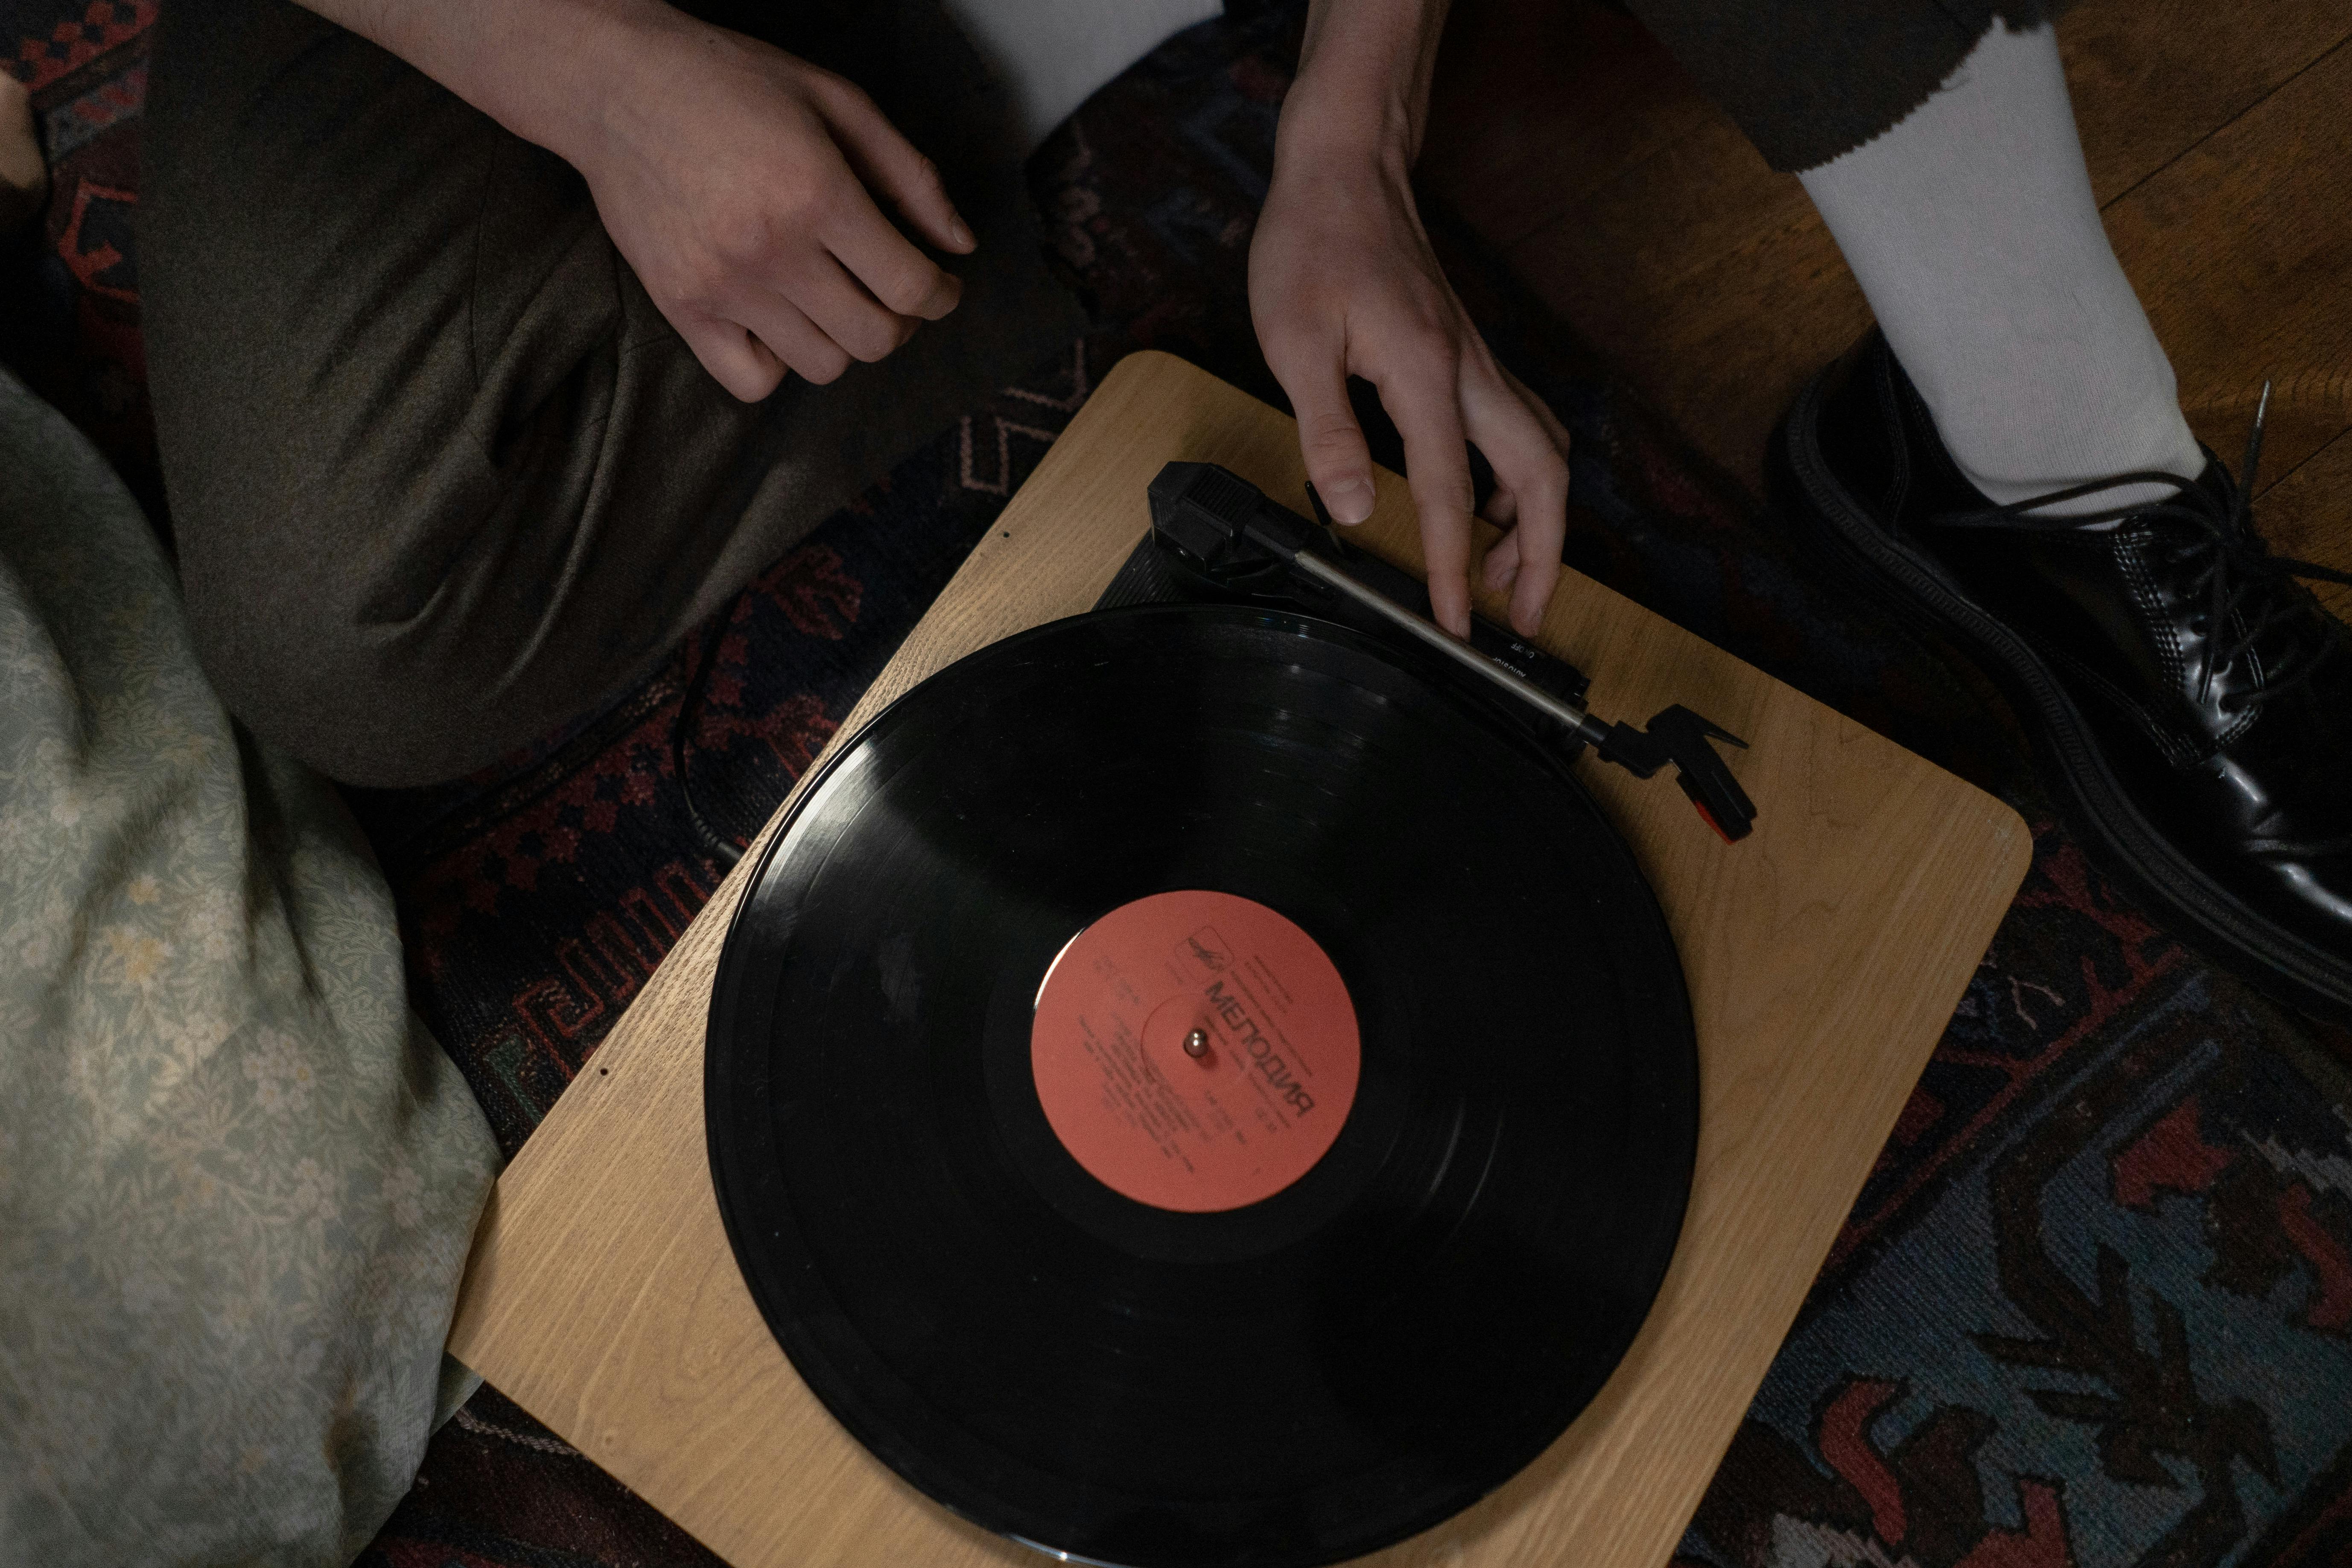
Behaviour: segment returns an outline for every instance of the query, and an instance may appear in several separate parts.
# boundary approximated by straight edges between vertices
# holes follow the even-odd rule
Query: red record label
[[[1234,1209],[1266,1199],[1303,1176],[1329,1149],[1351,1108],[1360,1068],[1360,1038],[1352,1004],[1334,965],[1307,932],[1271,909],[1241,897],[1203,889],[1157,894],[1118,907],[1074,937],[1050,966],[1038,992],[1032,1029],[1032,1073],[1047,1120],[1063,1144],[1089,1173],[1126,1196],[1163,1209],[1202,1213]]]

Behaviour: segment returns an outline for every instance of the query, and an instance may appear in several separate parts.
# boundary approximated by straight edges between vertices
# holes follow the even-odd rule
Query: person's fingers
[[[36,217],[46,202],[50,182],[28,91],[9,72],[0,69],[0,237]]]
[[[1569,472],[1563,450],[1565,432],[1538,417],[1538,404],[1483,353],[1465,356],[1461,392],[1465,432],[1496,470],[1499,489],[1508,490],[1514,513],[1510,621],[1522,637],[1535,634],[1558,577],[1564,532]],[[1501,588],[1491,553],[1486,578],[1491,587]]]
[[[709,317],[671,318],[675,328],[706,371],[730,395],[746,403],[759,402],[772,393],[782,378],[785,368],[775,354],[738,323]]]
[[[1565,461],[1571,448],[1571,437],[1549,405],[1530,389],[1508,368],[1489,356],[1487,362],[1512,393],[1536,419],[1552,443],[1556,450]]]
[[[793,301],[772,294],[753,294],[740,300],[734,310],[745,327],[794,374],[812,384],[825,384],[838,378],[851,361],[847,352],[816,325]]]
[[[1568,464],[1572,442],[1569,433],[1549,405],[1534,393],[1507,368],[1496,363],[1496,371],[1521,405],[1532,415],[1548,437],[1560,462],[1557,473],[1560,489],[1557,511],[1561,528],[1559,536],[1549,541],[1542,555],[1546,563],[1540,591],[1530,590],[1532,626],[1538,627],[1557,584],[1561,566],[1566,527],[1566,503],[1571,483]]]
[[[1347,397],[1344,349],[1337,343],[1285,342],[1267,361],[1294,405],[1304,464],[1318,497],[1336,522],[1359,524],[1371,514],[1375,500],[1370,453]]]
[[[866,188],[895,207],[923,237],[940,248],[961,254],[975,249],[976,238],[947,194],[935,164],[906,140],[863,90],[840,77],[817,72],[812,93],[856,174]],[[890,304],[889,296],[877,289],[877,297]],[[854,261],[852,269],[866,277]]]
[[[953,310],[961,300],[961,281],[937,265],[902,235],[861,191],[855,201],[844,200],[843,208],[827,225],[823,238],[824,246],[883,307],[900,316],[937,321]]]
[[[904,343],[919,324],[918,320],[890,311],[876,301],[832,256],[819,253],[792,280],[788,300],[816,327],[854,359],[867,363],[877,363]]]
[[[1505,533],[1488,552],[1481,570],[1482,584],[1489,593],[1501,593],[1511,585],[1519,569],[1517,533],[1514,531]]]
[[[1392,377],[1378,380],[1382,399],[1403,437],[1408,478],[1419,517],[1433,618],[1457,637],[1468,637],[1470,623],[1468,576],[1473,488],[1457,394],[1456,350],[1451,339],[1418,343],[1407,367]]]
[[[1498,479],[1497,483],[1478,514],[1505,531],[1490,549],[1478,568],[1483,585],[1489,592],[1502,592],[1509,586],[1518,569],[1516,541],[1511,528],[1518,510],[1517,498]]]

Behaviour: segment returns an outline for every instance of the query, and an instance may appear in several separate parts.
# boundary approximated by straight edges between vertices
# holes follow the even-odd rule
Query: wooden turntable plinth
[[[1657,1568],[1672,1551],[2029,864],[2025,824],[2000,802],[1572,571],[1554,596],[1541,642],[1592,675],[1596,710],[1633,719],[1684,702],[1751,742],[1732,764],[1761,812],[1753,837],[1728,847],[1702,826],[1677,789],[1587,761],[1579,773],[1627,837],[1667,913],[1689,981],[1700,1053],[1702,1107],[1696,1182],[1678,1252],[1643,1330],[1600,1396],[1538,1460],[1479,1505],[1368,1562]],[[721,1225],[706,1163],[702,1100],[704,1019],[719,949],[757,847],[690,927],[498,1184],[477,1239],[449,1341],[450,1352],[736,1566],[1034,1563],[1034,1552],[963,1522],[914,1491],[841,1430],[793,1372],[740,1280]],[[1150,523],[1145,487],[1167,460],[1221,462],[1277,498],[1299,498],[1304,479],[1292,420],[1179,360],[1143,353],[1108,376],[843,726],[835,742],[912,684],[992,640],[1092,606]],[[1405,482],[1383,472],[1375,516],[1350,536],[1400,565],[1420,567]]]

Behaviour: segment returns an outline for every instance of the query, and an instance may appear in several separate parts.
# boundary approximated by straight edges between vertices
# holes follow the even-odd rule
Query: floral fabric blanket
[[[460,1076],[407,1006],[392,899],[368,847],[330,785],[235,731],[196,667],[164,552],[125,487],[80,432],[0,371],[0,1564],[342,1563],[359,1552],[408,1488],[440,1409],[454,1408],[474,1382],[440,1353],[469,1238],[498,1161],[488,1126]]]

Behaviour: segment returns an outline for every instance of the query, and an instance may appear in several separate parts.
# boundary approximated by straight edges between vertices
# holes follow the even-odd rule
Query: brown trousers
[[[631,684],[761,568],[981,395],[1065,346],[1084,329],[1083,312],[1047,273],[997,87],[932,5],[805,0],[754,16],[710,16],[849,74],[938,162],[981,240],[960,309],[879,365],[856,364],[831,386],[788,383],[761,405],[741,405],[703,373],[610,244],[580,177],[381,49],[282,0],[173,0],[159,26],[145,133],[141,246],[146,334],[160,444],[191,623],[202,658],[229,708],[251,728],[345,782],[390,786],[446,779],[484,764]]]

